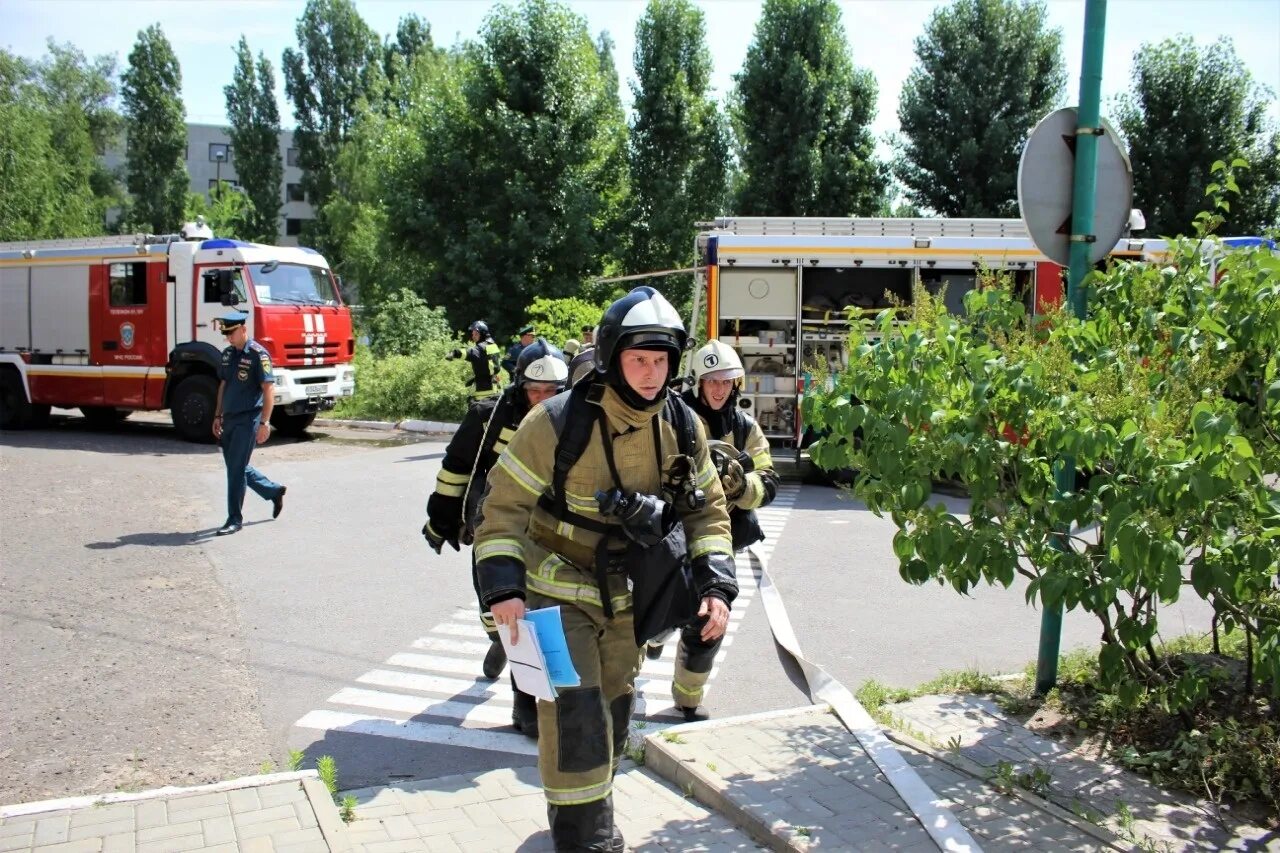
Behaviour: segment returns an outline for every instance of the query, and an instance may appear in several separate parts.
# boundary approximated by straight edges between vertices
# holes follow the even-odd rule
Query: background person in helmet
[[[734,348],[714,339],[696,352],[692,359],[694,387],[685,393],[683,399],[698,414],[713,449],[712,454],[729,507],[733,549],[739,551],[764,538],[753,510],[772,502],[777,492],[779,480],[774,470],[768,443],[761,428],[737,403],[745,371]],[[696,625],[683,628],[678,646],[672,687],[673,699],[688,721],[706,719],[708,715],[701,706],[705,685],[720,644],[720,637],[707,643]],[[662,643],[650,641],[646,651],[652,660],[661,656]]]
[[[528,608],[559,606],[572,661],[582,680],[579,687],[561,689],[555,702],[539,702],[539,766],[555,850],[623,850],[622,840],[613,823],[612,779],[627,739],[640,655],[632,593],[629,585],[638,551],[625,545],[626,524],[602,512],[596,493],[617,489],[638,505],[652,506],[679,467],[688,486],[660,517],[682,520],[684,538],[676,562],[691,569],[690,614],[699,609],[707,642],[723,635],[732,601],[737,594],[726,505],[697,417],[667,388],[686,340],[684,328],[671,305],[653,289],[641,286],[606,309],[595,337],[594,372],[528,415],[491,472],[476,539],[477,570],[481,594],[498,623],[510,625],[518,641],[516,622]],[[571,436],[580,454],[562,452]]]
[[[477,319],[468,329],[472,346],[464,350],[460,348],[452,351],[446,356],[447,361],[465,357],[473,371],[473,378],[470,383],[475,389],[470,396],[473,401],[498,396],[501,380],[501,351],[492,338],[487,324]]]
[[[496,397],[479,400],[471,405],[458,430],[449,442],[434,491],[427,500],[427,521],[421,530],[430,547],[439,554],[446,543],[458,551],[460,541],[470,544],[474,538],[476,517],[488,474],[529,410],[563,390],[569,373],[562,354],[544,340],[539,339],[522,351],[516,367],[516,381]],[[492,642],[482,666],[484,675],[492,680],[499,676],[506,662],[505,654],[486,606],[480,601],[481,621]],[[531,737],[537,737],[537,714],[533,698],[514,688],[513,726]],[[472,552],[473,582],[479,595]]]

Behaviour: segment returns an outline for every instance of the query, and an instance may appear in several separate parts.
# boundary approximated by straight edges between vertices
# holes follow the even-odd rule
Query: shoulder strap
[[[684,455],[693,456],[696,449],[696,428],[693,420],[696,416],[685,401],[675,394],[669,394],[664,412],[664,418],[671,423],[677,434],[679,452]]]
[[[589,416],[587,398],[593,383],[578,383],[566,394],[558,395],[543,404],[552,420],[553,425],[558,436],[552,479],[551,511],[556,518],[564,519],[566,511],[565,483],[569,471],[585,451],[596,419]]]
[[[733,433],[734,445],[737,450],[741,452],[745,449],[746,442],[751,432],[751,428],[754,424],[754,420],[748,413],[741,409],[736,409],[733,421]]]

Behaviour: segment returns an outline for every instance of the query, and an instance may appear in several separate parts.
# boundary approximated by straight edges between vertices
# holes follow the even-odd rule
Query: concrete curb
[[[456,423],[409,419],[397,422],[363,420],[317,419],[313,422],[318,426],[385,431],[401,431],[431,434],[453,434],[460,426]]]
[[[309,779],[318,780],[318,772],[313,769],[299,771],[243,777],[193,787],[170,786],[139,792],[124,792],[56,799],[5,806],[0,806],[0,820],[52,811],[71,810],[104,805],[136,802],[197,794],[218,793],[294,781],[305,783]]]
[[[343,830],[345,826],[333,798],[325,785],[312,770],[313,775],[301,780],[303,788],[310,803],[319,828],[331,853],[343,853],[350,849],[350,839]]]

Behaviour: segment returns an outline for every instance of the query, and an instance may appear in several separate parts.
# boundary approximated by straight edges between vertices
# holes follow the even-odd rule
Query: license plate
[[[308,395],[316,395],[323,394],[327,389],[327,385],[323,384],[319,384],[315,385],[309,385],[305,386],[305,393]]]

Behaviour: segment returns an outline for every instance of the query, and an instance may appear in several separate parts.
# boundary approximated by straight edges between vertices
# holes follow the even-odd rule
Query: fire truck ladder
[[[0,242],[0,252],[32,252],[44,250],[71,249],[102,249],[140,247],[181,242],[184,238],[179,234],[157,235],[139,233],[132,235],[120,235],[7,242]]]
[[[961,219],[927,218],[866,218],[844,217],[835,218],[805,217],[784,218],[778,217],[725,217],[695,224],[701,230],[740,235],[810,236],[815,235],[838,236],[937,237],[1029,238],[1022,219],[967,218]]]

